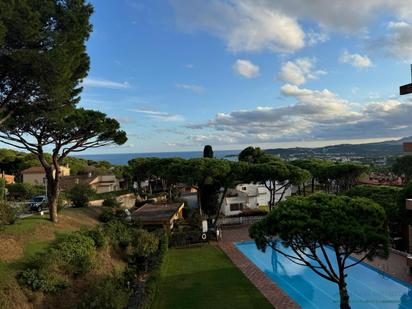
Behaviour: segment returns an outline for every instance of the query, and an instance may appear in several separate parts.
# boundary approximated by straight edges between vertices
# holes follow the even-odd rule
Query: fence
[[[227,225],[242,225],[242,224],[246,225],[251,224],[255,222],[259,221],[265,217],[265,216],[260,215],[259,216],[255,216],[235,217],[220,217],[217,222],[219,226],[220,225],[224,226]]]

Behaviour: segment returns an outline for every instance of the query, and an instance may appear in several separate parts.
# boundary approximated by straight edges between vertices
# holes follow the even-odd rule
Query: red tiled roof
[[[39,166],[34,166],[36,167],[31,167],[26,169],[21,172],[23,174],[30,174],[45,173],[45,171],[43,167]]]

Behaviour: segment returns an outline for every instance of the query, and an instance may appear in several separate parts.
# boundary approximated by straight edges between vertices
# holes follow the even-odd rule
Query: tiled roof
[[[34,166],[36,167],[31,167],[26,169],[21,172],[23,174],[30,174],[45,173],[45,171],[43,167],[39,166]]]
[[[184,204],[182,203],[173,203],[169,204],[146,204],[140,208],[135,211],[132,215],[134,219],[144,222],[158,222],[167,221],[171,219],[173,215],[177,213]]]

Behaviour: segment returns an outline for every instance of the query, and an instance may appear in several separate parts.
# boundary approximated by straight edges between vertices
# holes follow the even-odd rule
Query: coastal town
[[[412,15],[408,1],[293,1],[210,0],[206,1],[162,0],[158,1],[36,0],[0,0],[0,309],[101,309],[239,308],[318,309],[412,308],[412,85],[404,79],[405,63],[411,59]]]

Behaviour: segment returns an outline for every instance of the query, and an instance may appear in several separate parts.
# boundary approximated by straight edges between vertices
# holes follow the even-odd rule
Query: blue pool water
[[[307,267],[297,265],[290,261],[280,254],[268,247],[265,253],[258,250],[254,242],[250,242],[236,243],[237,248],[262,271],[269,277],[285,292],[293,299],[304,309],[328,309],[339,308],[339,292],[336,284],[320,277]],[[392,308],[401,309],[412,309],[412,286],[390,277],[363,263],[361,263],[351,268],[347,269],[348,276],[347,281],[351,307],[355,309],[365,309],[369,308],[386,309]],[[327,248],[328,256],[332,257],[332,250]],[[282,249],[289,254],[293,254],[290,249]]]

